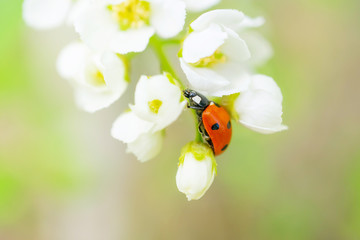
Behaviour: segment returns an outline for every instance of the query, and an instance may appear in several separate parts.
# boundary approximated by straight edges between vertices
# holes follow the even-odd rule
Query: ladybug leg
[[[201,125],[199,123],[198,130],[201,134],[203,134],[203,131]]]
[[[204,128],[203,124],[200,123],[198,127],[198,129],[202,136],[204,140],[208,142],[210,139],[210,138],[205,129]]]
[[[205,129],[203,124],[200,121],[198,128],[199,132],[200,132],[203,139],[208,145],[210,148],[211,146],[211,148],[214,153],[214,149],[213,144],[208,134]]]
[[[200,107],[192,106],[188,104],[187,107],[188,108],[198,110],[202,110],[205,108]]]

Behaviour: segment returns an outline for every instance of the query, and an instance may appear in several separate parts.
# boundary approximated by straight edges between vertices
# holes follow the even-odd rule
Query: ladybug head
[[[193,90],[189,89],[185,89],[183,92],[183,95],[187,98],[189,99],[189,106],[198,109],[205,109],[210,103],[210,102],[206,97],[199,93]]]

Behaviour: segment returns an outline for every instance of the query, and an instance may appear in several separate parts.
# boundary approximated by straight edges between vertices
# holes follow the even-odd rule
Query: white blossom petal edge
[[[219,0],[184,0],[184,1],[186,5],[187,10],[194,12],[198,12],[203,11],[210,8],[211,7],[219,3],[221,1]]]
[[[162,146],[163,140],[163,135],[161,131],[152,133],[150,131],[154,124],[150,122],[143,120],[131,111],[122,114],[117,118],[113,124],[111,131],[111,134],[114,138],[127,144],[127,152],[134,154],[140,162],[145,162],[155,157],[160,151]]]
[[[140,162],[144,162],[148,161],[152,159],[160,153],[163,143],[163,139],[164,139],[162,131],[157,131],[159,132],[151,133],[145,133],[143,134],[137,139],[134,142],[128,143],[127,148],[127,152],[129,153],[133,153],[137,158]]]
[[[154,124],[150,122],[143,120],[135,115],[132,111],[129,111],[122,114],[116,119],[114,123],[111,131],[111,135],[116,139],[125,143],[129,143],[133,142],[140,137],[143,133],[148,133],[153,126]]]
[[[88,112],[94,112],[109,106],[118,99],[119,99],[126,89],[128,84],[126,65],[121,57],[111,52],[106,52],[102,54],[96,54],[90,51],[84,44],[79,42],[80,43],[71,43],[62,50],[58,58],[57,67],[59,74],[66,79],[68,79],[74,87],[76,104],[82,109]]]
[[[204,195],[211,185],[213,181],[216,174],[216,164],[214,156],[211,149],[206,145],[202,143],[190,142],[183,148],[176,177],[176,183],[179,191],[185,194],[188,200],[198,200]]]
[[[186,105],[186,101],[183,99],[181,91],[172,77],[167,74],[157,75],[151,77],[145,76],[141,76],[141,77],[137,84],[135,92],[135,104],[130,106],[130,107],[138,117],[150,122],[154,123],[153,132],[161,130],[173,123],[180,115]]]
[[[282,100],[283,98],[280,89],[272,78],[264,75],[254,75],[249,90],[241,93],[235,101],[234,106],[236,111],[239,116],[239,122],[248,128],[260,133],[269,134],[281,131],[288,129],[288,127],[282,124]]]
[[[247,43],[249,50],[251,54],[251,58],[249,59],[248,64],[252,67],[260,66],[266,63],[273,55],[273,50],[271,45],[268,40],[265,39],[262,35],[257,32],[253,31],[245,31],[239,34],[239,36]]]
[[[72,4],[72,0],[24,0],[23,7],[23,18],[26,24],[29,26],[39,30],[45,30],[57,27],[64,23],[67,16],[69,10]]]

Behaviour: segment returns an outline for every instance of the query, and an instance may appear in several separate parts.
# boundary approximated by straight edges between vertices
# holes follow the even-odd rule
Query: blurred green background
[[[290,127],[288,131],[270,136],[257,134],[239,125],[234,127],[234,139],[227,152],[218,158],[218,175],[209,191],[201,200],[188,202],[183,194],[177,191],[175,180],[177,162],[181,147],[193,138],[191,114],[185,114],[169,129],[164,149],[159,157],[145,164],[139,164],[132,155],[126,154],[124,145],[111,138],[109,131],[114,120],[133,98],[134,81],[124,97],[110,108],[94,114],[83,113],[75,107],[71,85],[56,74],[55,60],[62,47],[77,36],[67,27],[40,33],[25,26],[21,17],[21,0],[0,0],[0,240],[55,240],[176,239],[255,239],[298,240],[321,239],[327,240],[360,239],[360,19],[359,14],[360,4],[359,0],[300,0],[296,1],[276,0],[223,0],[219,8],[237,8],[251,16],[264,15],[268,23],[261,29],[274,45],[275,56],[260,72],[273,76],[281,88],[284,96],[284,123]],[[147,50],[142,56],[133,60],[133,80],[142,73],[155,74],[157,68],[146,63],[154,56]]]

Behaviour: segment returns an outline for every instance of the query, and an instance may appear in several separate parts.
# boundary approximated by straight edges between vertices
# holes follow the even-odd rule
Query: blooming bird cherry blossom
[[[192,112],[195,117],[195,129],[182,126],[176,137],[180,138],[183,131],[195,132],[195,140],[190,142],[182,149],[176,175],[176,184],[180,192],[184,193],[189,201],[200,199],[210,187],[217,172],[217,165],[214,154],[216,143],[226,143],[221,152],[231,153],[227,147],[234,133],[231,120],[259,133],[268,134],[286,130],[287,126],[282,123],[282,94],[279,87],[271,77],[257,74],[257,67],[266,63],[273,54],[272,45],[255,29],[266,23],[262,17],[250,18],[240,11],[227,9],[209,11],[195,19],[190,19],[191,24],[185,28],[188,32],[182,31],[185,21],[186,11],[199,12],[214,6],[221,0],[30,0],[24,0],[23,9],[23,17],[28,26],[38,29],[50,29],[67,22],[78,32],[81,40],[70,43],[60,52],[57,63],[57,69],[60,75],[74,87],[75,101],[79,108],[88,112],[95,112],[107,107],[119,99],[126,90],[131,79],[132,61],[139,54],[127,54],[133,52],[142,52],[150,45],[159,62],[160,70],[154,76],[141,75],[136,84],[133,104],[129,104],[129,109],[122,112],[112,125],[111,136],[126,145],[126,151],[133,154],[141,162],[146,162],[158,156],[162,148],[167,128],[177,120],[182,113]],[[186,86],[183,79],[179,78],[166,51],[165,46],[170,43],[179,47],[179,57],[180,65],[190,85]],[[188,87],[195,93],[190,100],[195,104],[189,105],[186,111]],[[204,127],[205,121],[217,135],[210,134],[210,128]],[[226,116],[224,123],[216,119]],[[220,126],[226,126],[227,136]],[[205,110],[209,117],[203,117]],[[209,124],[211,119],[218,122]],[[152,62],[146,63],[152,67]]]
[[[183,149],[179,161],[179,165],[178,170],[176,176],[176,183],[179,191],[185,194],[188,200],[198,200],[204,195],[211,185],[213,181],[216,174],[216,162],[212,150],[206,144],[195,142],[189,142]]]
[[[184,41],[180,60],[181,66],[191,85],[194,89],[211,96],[219,96],[228,95],[246,90],[251,82],[250,62],[257,63],[263,61],[272,54],[268,43],[264,49],[259,49],[257,45],[247,43],[239,34],[251,27],[260,26],[263,22],[262,18],[252,19],[246,16],[242,12],[235,10],[214,10],[204,14],[190,24],[192,32],[187,37]],[[258,37],[257,40],[262,47],[264,43],[262,38]],[[258,60],[252,59],[253,54]]]
[[[70,44],[63,49],[58,58],[57,67],[59,74],[66,79],[68,79],[75,89],[75,101],[80,108],[88,112],[94,112],[109,106],[118,99],[119,99],[126,89],[128,84],[126,65],[123,58],[120,56],[110,52],[99,54],[94,53],[83,44],[84,43],[76,42]]]
[[[159,152],[162,146],[163,136],[162,130],[164,129],[176,120],[182,112],[186,104],[182,97],[180,89],[176,84],[175,80],[168,74],[163,74],[150,77],[142,75],[137,84],[135,94],[135,105],[130,105],[131,111],[123,113],[114,123],[111,132],[113,137],[127,144],[127,151],[135,154],[140,162],[147,161],[156,156]]]
[[[150,37],[156,33],[158,35],[163,38],[175,37],[183,28],[186,14],[184,1],[178,0],[95,0],[82,9],[75,21],[75,30],[79,33],[82,40],[94,50],[103,50],[107,49],[122,54],[133,52],[141,52],[147,47]]]

